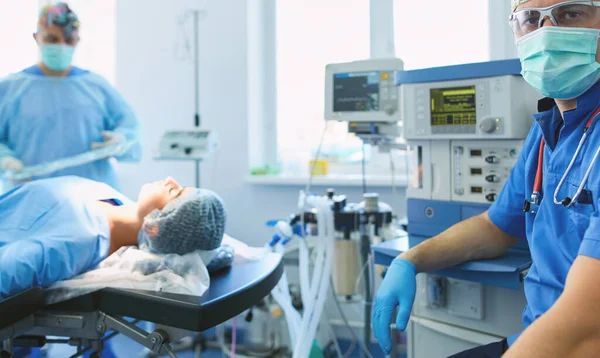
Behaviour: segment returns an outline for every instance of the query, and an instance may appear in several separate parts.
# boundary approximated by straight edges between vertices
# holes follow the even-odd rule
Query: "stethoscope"
[[[566,197],[559,201],[557,197],[581,150],[591,132],[588,131],[596,118],[600,113],[600,106],[590,118],[586,124],[583,135],[573,156],[554,193],[554,204],[558,205],[562,205],[569,209],[578,200],[581,194],[600,153],[600,146],[597,150],[590,164],[578,189],[573,198]],[[524,206],[524,211],[532,214],[536,214],[539,208],[542,198],[543,165],[544,157],[545,141],[542,135],[542,137],[539,148],[538,161],[532,196],[530,200],[526,200]]]

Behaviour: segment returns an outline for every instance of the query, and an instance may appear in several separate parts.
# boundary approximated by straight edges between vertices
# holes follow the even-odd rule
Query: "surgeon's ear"
[[[32,35],[34,39],[36,42],[36,44],[38,39],[37,38],[37,33],[33,33]]]

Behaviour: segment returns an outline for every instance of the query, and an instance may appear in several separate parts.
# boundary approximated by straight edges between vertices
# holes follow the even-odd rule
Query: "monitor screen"
[[[476,86],[470,86],[468,87],[463,87],[435,89],[430,89],[431,101],[431,123],[432,127],[439,126],[476,126]]]
[[[374,72],[359,72],[334,74],[333,83],[333,112],[374,112],[379,111],[380,81],[380,72],[372,71]]]

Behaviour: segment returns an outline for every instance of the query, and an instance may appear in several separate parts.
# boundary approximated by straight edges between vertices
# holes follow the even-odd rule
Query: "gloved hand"
[[[24,166],[22,162],[19,159],[9,156],[5,157],[0,159],[0,168],[3,171],[11,170],[16,172],[22,170]]]
[[[416,267],[409,261],[397,258],[392,262],[376,295],[374,305],[372,317],[374,335],[377,339],[381,348],[386,355],[390,354],[391,350],[390,325],[392,321],[392,316],[397,306],[399,307],[396,319],[396,329],[403,331],[406,329],[411,312],[416,292]]]
[[[94,150],[113,145],[124,143],[126,139],[124,135],[120,133],[112,131],[102,131],[101,135],[103,136],[104,142],[93,142],[92,145],[92,150]]]

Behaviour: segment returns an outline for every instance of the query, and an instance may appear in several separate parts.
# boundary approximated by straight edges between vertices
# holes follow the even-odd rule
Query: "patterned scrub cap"
[[[515,11],[518,6],[531,0],[512,0],[512,5],[511,7],[513,12]]]
[[[67,3],[62,2],[57,3],[44,6],[40,12],[38,23],[38,28],[46,28],[53,25],[60,27],[63,29],[65,37],[68,41],[72,37],[73,33],[79,29],[80,23],[77,16],[70,8]]]

